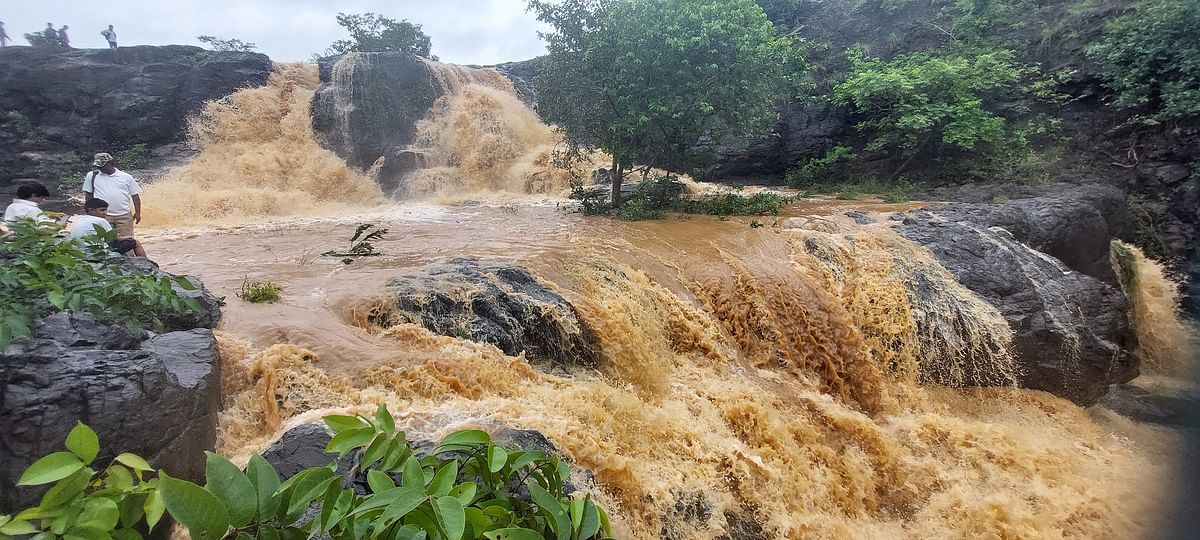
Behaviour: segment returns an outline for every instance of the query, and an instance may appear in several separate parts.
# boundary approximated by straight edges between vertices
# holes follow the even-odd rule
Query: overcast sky
[[[21,34],[44,29],[47,22],[54,22],[56,29],[65,23],[74,48],[98,48],[108,46],[99,32],[114,24],[121,45],[201,44],[194,37],[204,34],[250,41],[276,61],[302,61],[348,34],[334,21],[338,12],[352,13],[373,12],[399,20],[404,19],[420,24],[433,41],[433,53],[443,61],[464,64],[488,64],[529,59],[545,51],[536,34],[541,25],[525,10],[526,0],[72,0],[5,0],[0,3],[0,20],[15,43],[26,44]]]

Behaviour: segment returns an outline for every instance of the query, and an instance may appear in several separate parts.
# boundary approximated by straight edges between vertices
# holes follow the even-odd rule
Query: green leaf
[[[312,469],[312,473],[296,483],[288,500],[287,515],[291,516],[296,514],[305,508],[314,500],[321,496],[326,490],[330,483],[341,480],[329,468],[323,468]]]
[[[401,431],[393,440],[386,452],[383,460],[380,466],[381,470],[389,472],[394,471],[397,466],[405,462],[411,454],[411,452],[404,435]]]
[[[514,472],[519,470],[533,462],[546,457],[544,453],[539,451],[523,451],[510,454],[510,466]]]
[[[386,433],[379,433],[374,438],[366,447],[366,449],[363,453],[359,466],[360,469],[368,468],[382,458],[391,443]]]
[[[126,496],[119,502],[120,514],[120,524],[124,527],[128,528],[137,526],[145,515],[144,506],[146,495],[131,494]]]
[[[325,449],[325,453],[337,453],[339,457],[343,457],[351,451],[366,445],[375,437],[376,431],[372,428],[363,428],[348,430],[337,433],[330,441]]]
[[[160,490],[155,490],[149,493],[143,507],[148,528],[151,532],[160,520],[165,511],[165,503],[162,497]]]
[[[468,506],[464,509],[467,522],[477,538],[483,531],[486,531],[494,527],[494,522],[488,517],[484,511],[478,508]]]
[[[504,448],[497,446],[489,446],[487,453],[489,471],[492,473],[496,473],[503,469],[507,462],[508,458],[508,453]]]
[[[153,471],[153,469],[143,458],[131,453],[124,453],[117,456],[114,460],[137,471],[142,471],[144,472]]]
[[[335,415],[330,415],[323,418],[324,423],[336,434],[343,431],[360,429],[370,427],[367,423],[360,418],[355,416]]]
[[[89,469],[84,468],[62,480],[49,489],[40,502],[40,508],[48,510],[64,505],[82,495],[92,478],[93,472]]]
[[[64,445],[85,464],[88,464],[95,460],[99,452],[99,442],[97,434],[89,427],[77,421],[76,426],[69,432]]]
[[[134,479],[128,468],[115,463],[106,470],[105,483],[108,487],[121,490],[127,490],[133,488],[134,484]]]
[[[230,521],[225,504],[210,492],[190,482],[169,477],[165,472],[160,474],[160,492],[166,509],[174,519],[187,528],[193,540],[220,540],[229,529]]]
[[[438,497],[434,501],[434,510],[440,527],[448,540],[461,540],[466,526],[465,510],[462,504],[457,498],[449,496]]]
[[[79,526],[77,525],[66,532],[63,536],[63,540],[111,540],[111,536],[108,534],[108,530],[96,527],[86,526]]]
[[[490,436],[485,432],[481,430],[463,430],[452,433],[443,439],[433,452],[436,455],[444,452],[459,451],[468,451],[491,442]]]
[[[466,482],[456,486],[450,490],[449,495],[459,499],[464,506],[470,505],[473,501],[478,489],[478,485],[474,482]]]
[[[405,487],[418,487],[423,489],[425,486],[425,480],[424,471],[417,457],[411,455],[405,463],[401,480],[401,484]]]
[[[395,540],[424,540],[427,538],[427,534],[425,530],[415,525],[410,524],[399,528],[396,532]]]
[[[343,490],[338,482],[331,482],[327,487],[324,493],[320,498],[320,502],[321,510],[318,523],[321,531],[326,531],[330,530],[331,526],[339,520],[341,516],[335,517],[337,506],[337,501],[346,493],[352,494],[353,490]]]
[[[112,531],[111,536],[114,540],[144,540],[144,538],[137,530],[130,528],[123,528]]]
[[[387,409],[385,405],[381,403],[378,407],[375,417],[377,427],[389,435],[395,432],[395,423],[393,418]]]
[[[76,520],[76,527],[90,527],[107,531],[115,528],[120,518],[120,510],[117,504],[112,499],[104,498],[90,498],[85,504],[83,510]]]
[[[258,500],[257,493],[253,484],[240,469],[220,455],[210,452],[206,452],[206,471],[207,489],[225,504],[230,519],[230,523],[234,528],[239,528],[249,524],[258,513]]]
[[[384,491],[392,489],[396,487],[394,481],[386,474],[377,470],[369,470],[367,474],[367,481],[373,493],[380,493]]]
[[[186,291],[194,291],[198,290],[197,286],[192,283],[190,279],[184,276],[175,276],[175,283],[181,288]]]
[[[458,475],[459,469],[457,461],[451,460],[436,472],[426,491],[430,496],[444,496],[448,494],[456,481]]]
[[[282,540],[279,531],[273,526],[263,524],[259,529],[258,540]]]
[[[424,501],[425,495],[423,487],[398,487],[375,494],[368,498],[351,512],[351,515],[361,515],[387,507],[399,500],[406,500],[414,498]]]
[[[385,529],[396,521],[404,517],[423,503],[429,499],[423,491],[416,488],[399,488],[399,493],[386,508],[380,516],[375,522],[375,526],[377,530]]]
[[[280,480],[277,473],[271,464],[258,454],[254,454],[249,460],[246,471],[246,475],[253,486],[256,494],[257,504],[257,513],[259,517],[264,518],[274,515],[278,510],[280,503],[280,497],[274,496],[280,485]]]
[[[248,534],[248,533],[243,531],[239,531],[236,537],[236,540],[254,540],[253,537]]]
[[[83,468],[84,464],[76,455],[66,452],[55,452],[36,461],[23,472],[17,484],[19,486],[41,485],[60,480],[69,476]]]
[[[545,538],[541,533],[525,528],[506,528],[484,533],[485,537],[490,540],[545,540]]]
[[[599,532],[601,524],[598,506],[591,500],[590,493],[585,499],[584,509],[582,519],[577,528],[579,532],[579,538],[584,539],[589,539],[595,536]]]
[[[47,299],[56,309],[62,310],[66,303],[66,297],[64,292],[60,290],[52,290],[47,293]]]
[[[531,497],[546,517],[558,540],[569,540],[572,531],[570,519],[564,511],[562,502],[534,482],[526,482]]]
[[[9,522],[0,528],[0,534],[15,536],[26,535],[36,533],[38,529],[28,522],[15,520]]]

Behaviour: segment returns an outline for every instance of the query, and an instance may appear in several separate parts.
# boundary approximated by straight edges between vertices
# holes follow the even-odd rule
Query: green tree
[[[1089,55],[1100,64],[1108,86],[1116,93],[1115,104],[1121,107],[1141,107],[1149,111],[1145,121],[1154,122],[1200,117],[1200,3],[1195,0],[1145,0],[1136,3],[1131,11],[1112,20],[1107,26],[1105,36],[1089,49]]]
[[[775,102],[787,95],[798,69],[798,56],[790,40],[779,37],[761,7],[752,0],[531,0],[529,4],[540,20],[553,26],[553,31],[542,34],[549,52],[535,82],[541,114],[561,129],[570,148],[599,148],[613,157],[613,206],[620,206],[620,180],[625,169],[635,163],[679,171],[701,166],[711,157],[711,152],[697,150],[697,143],[708,136],[745,137],[766,132],[776,115]]]
[[[894,174],[899,175],[915,157],[927,151],[938,153],[944,149],[972,150],[981,145],[998,144],[1006,141],[1009,131],[1006,119],[989,109],[1006,96],[1025,91],[1020,82],[1029,69],[1015,62],[1010,52],[1001,50],[969,56],[934,56],[923,53],[913,53],[888,61],[865,57],[858,51],[851,51],[852,69],[847,79],[835,87],[833,97],[835,103],[852,106],[859,120],[855,127],[869,138],[868,150],[902,156],[905,160]]]
[[[431,56],[431,38],[423,32],[421,26],[404,20],[397,21],[374,13],[352,14],[339,13],[336,18],[339,25],[350,31],[351,39],[336,40],[324,54],[329,56],[351,52],[404,52],[437,60],[436,56]]]
[[[251,42],[245,42],[239,39],[224,39],[209,35],[199,35],[197,40],[209,46],[212,50],[220,52],[253,52],[257,47],[255,43]]]

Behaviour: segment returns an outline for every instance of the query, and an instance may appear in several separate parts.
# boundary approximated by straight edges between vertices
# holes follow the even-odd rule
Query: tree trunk
[[[612,185],[611,203],[612,208],[619,208],[622,204],[621,195],[621,191],[623,176],[623,166],[618,159],[614,157],[611,171],[610,172],[610,178]]]

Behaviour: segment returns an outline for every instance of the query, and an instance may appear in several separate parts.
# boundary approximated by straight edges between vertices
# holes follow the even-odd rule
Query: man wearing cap
[[[99,168],[86,175],[83,185],[85,196],[85,202],[94,198],[106,200],[109,204],[106,219],[118,232],[119,236],[134,236],[134,224],[141,221],[141,188],[131,175],[117,169],[115,160],[109,153],[99,153],[94,156],[93,166]]]

